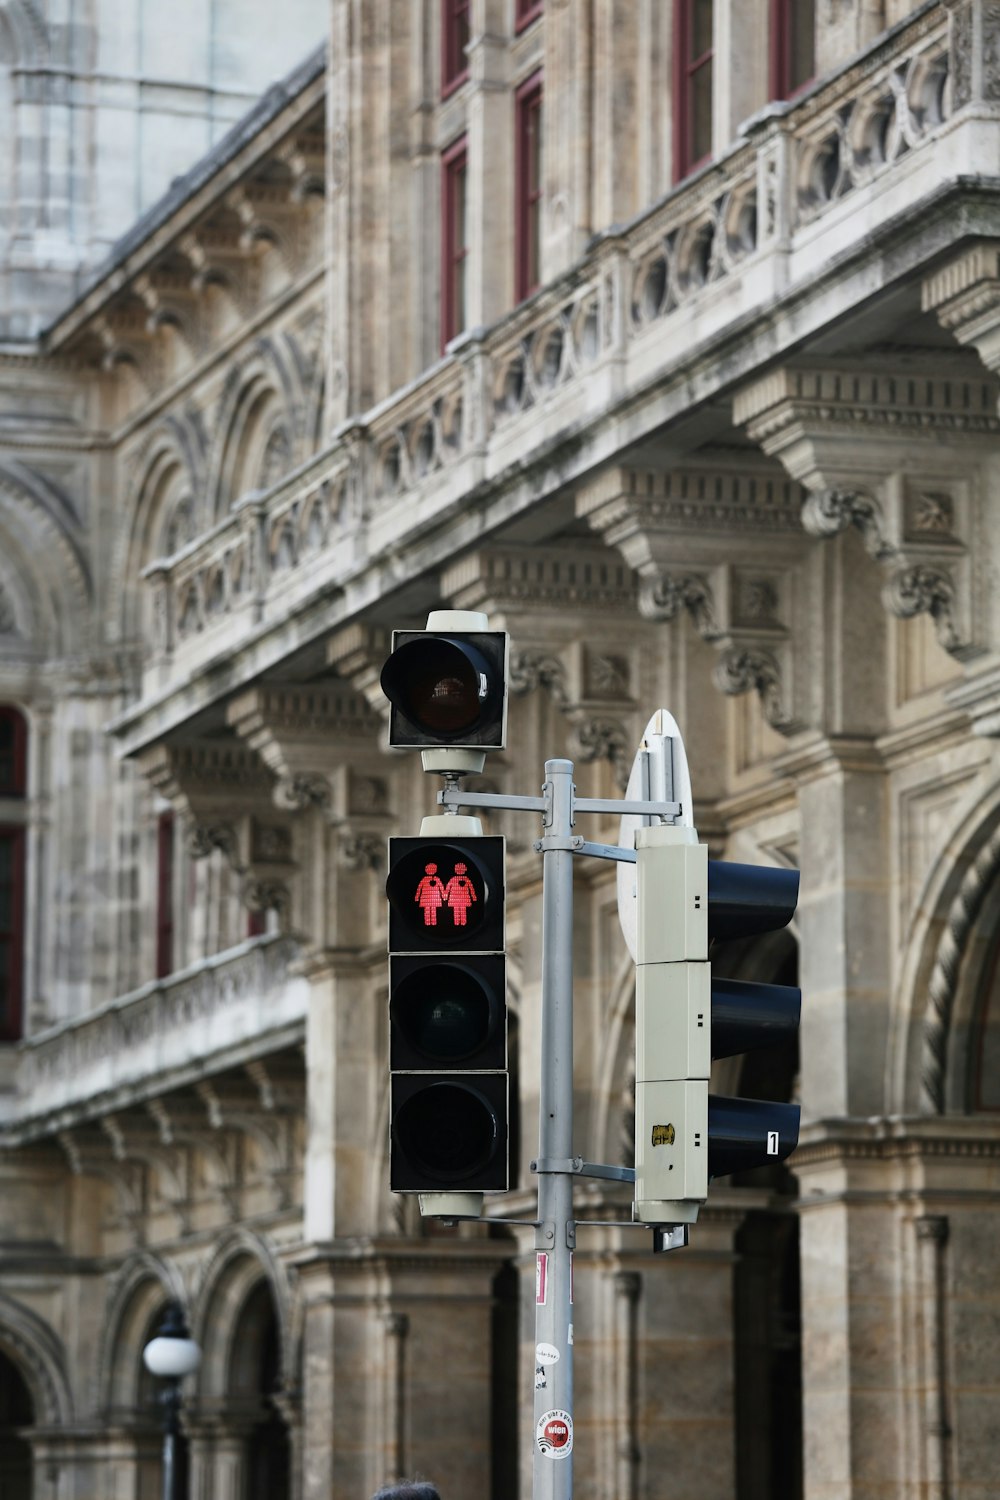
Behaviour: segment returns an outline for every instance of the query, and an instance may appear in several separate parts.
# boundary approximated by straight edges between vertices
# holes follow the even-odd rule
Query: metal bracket
[[[591,1163],[587,1162],[581,1157],[572,1158],[539,1158],[530,1163],[530,1172],[538,1174],[568,1174],[633,1183],[635,1179],[635,1168]]]
[[[580,848],[584,841],[576,836],[566,837],[547,835],[541,839],[534,842],[532,846],[535,852],[540,853],[556,850],[564,850],[573,853],[580,852]]]
[[[548,806],[548,799],[541,797],[533,797],[492,793],[472,793],[446,787],[437,793],[437,803],[447,809],[463,807],[545,812]]]
[[[656,816],[673,820],[682,815],[682,804],[672,801],[663,801],[579,798],[574,800],[574,812],[597,813],[620,815]]]
[[[618,845],[609,845],[580,840],[574,840],[574,852],[579,854],[622,862],[635,863],[637,857],[634,849],[628,849]]]

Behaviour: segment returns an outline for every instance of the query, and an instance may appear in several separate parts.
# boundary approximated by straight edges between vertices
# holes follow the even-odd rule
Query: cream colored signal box
[[[708,1190],[708,1083],[711,1066],[711,996],[707,930],[708,876],[707,847],[698,843],[694,829],[660,826],[637,829],[637,933],[635,1187],[634,1218],[648,1223],[693,1222]]]

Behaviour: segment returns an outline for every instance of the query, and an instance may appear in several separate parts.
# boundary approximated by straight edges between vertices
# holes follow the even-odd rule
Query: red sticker
[[[548,1254],[544,1252],[538,1252],[536,1258],[536,1304],[545,1305],[547,1298],[547,1268]]]
[[[554,1459],[563,1459],[571,1453],[573,1445],[573,1424],[571,1414],[563,1410],[550,1410],[541,1416],[536,1426],[536,1442],[539,1449],[544,1456]]]

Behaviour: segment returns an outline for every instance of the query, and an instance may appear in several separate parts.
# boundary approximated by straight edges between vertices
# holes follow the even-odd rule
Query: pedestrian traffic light
[[[391,653],[382,669],[380,683],[390,705],[389,747],[483,751],[504,748],[506,729],[508,637],[503,631],[490,631],[485,613],[441,610],[430,613],[427,630],[394,630]]]
[[[761,1048],[795,1033],[799,1022],[801,992],[796,987],[712,979],[708,944],[784,928],[795,912],[799,880],[798,871],[710,861],[693,828],[661,826],[637,829],[637,914],[635,1218],[648,1223],[693,1222],[711,1179],[786,1158],[798,1142],[799,1106],[709,1095],[711,1060]]]
[[[504,840],[498,836],[389,838],[388,872],[390,995],[389,999],[390,1105],[390,1187],[395,1192],[457,1193],[507,1190],[508,1181],[508,1096],[504,930],[505,881]],[[458,820],[442,817],[424,820],[434,826]]]

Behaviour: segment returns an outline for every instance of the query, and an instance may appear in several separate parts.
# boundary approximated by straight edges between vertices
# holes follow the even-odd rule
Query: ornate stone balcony
[[[327,451],[274,488],[246,499],[210,533],[147,571],[158,598],[159,639],[144,682],[144,699],[122,717],[117,729],[127,750],[140,748],[225,692],[219,657],[229,658],[242,679],[273,667],[320,633],[355,618],[389,584],[428,571],[630,444],[647,440],[678,415],[726,390],[856,308],[860,299],[910,276],[954,240],[956,217],[967,210],[969,163],[996,149],[998,125],[982,101],[995,84],[973,53],[966,4],[925,6],[864,55],[790,104],[773,105],[749,122],[735,147],[636,220],[597,239],[584,260],[492,327],[464,333],[423,377],[339,431]]]
[[[163,980],[151,983],[82,1017],[42,1032],[21,1043],[16,1093],[0,1097],[0,1128],[7,1142],[17,1144],[73,1126],[82,1119],[124,1107],[198,1081],[210,1073],[249,1062],[303,1040],[308,986],[304,979],[289,978],[288,967],[298,950],[294,940],[269,936],[249,940],[238,947]]]

